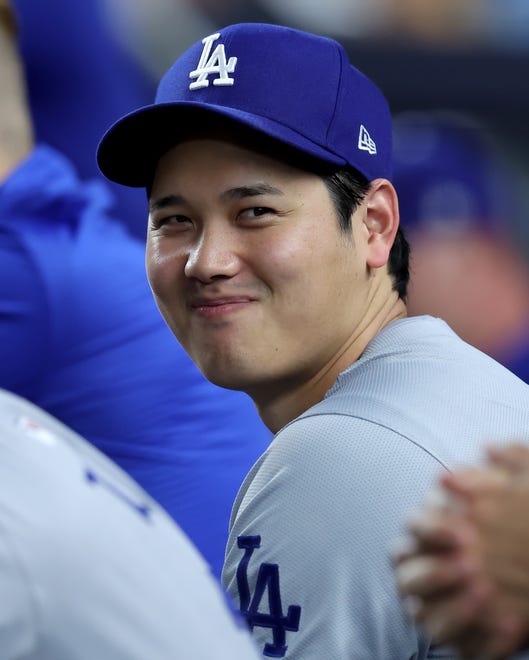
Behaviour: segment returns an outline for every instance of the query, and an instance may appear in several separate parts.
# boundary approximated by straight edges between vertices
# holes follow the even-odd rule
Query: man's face
[[[14,38],[16,33],[16,23],[15,16],[13,11],[12,4],[9,0],[0,0],[0,29],[5,31],[9,36]]]
[[[156,301],[168,325],[207,378],[220,385],[258,395],[293,387],[316,378],[342,356],[360,329],[369,297],[363,224],[360,217],[354,217],[351,236],[340,231],[336,213],[324,182],[317,176],[291,167],[270,157],[226,141],[195,138],[173,147],[159,162],[152,187],[147,248],[147,271]],[[364,213],[361,205],[355,215]]]

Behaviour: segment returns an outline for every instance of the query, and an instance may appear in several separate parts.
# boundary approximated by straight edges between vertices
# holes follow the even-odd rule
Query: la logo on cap
[[[228,86],[234,84],[234,79],[229,77],[228,73],[234,73],[235,68],[237,61],[237,57],[232,57],[226,60],[226,56],[224,44],[218,44],[211,55],[212,43],[220,37],[220,33],[216,33],[202,39],[204,46],[197,68],[189,73],[189,77],[198,79],[189,85],[190,90],[200,89],[209,86],[208,75],[218,74],[217,78],[213,79],[213,84],[217,86]]]

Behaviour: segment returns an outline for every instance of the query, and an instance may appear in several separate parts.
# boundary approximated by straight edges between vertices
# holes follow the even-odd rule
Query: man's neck
[[[249,392],[255,403],[260,416],[264,423],[273,433],[277,433],[282,427],[322,400],[329,389],[333,386],[339,374],[360,358],[368,344],[382,329],[394,321],[407,316],[405,303],[394,295],[387,302],[369,321],[358,327],[351,337],[346,346],[316,373],[312,377],[297,384],[291,382],[270,384],[255,392]]]

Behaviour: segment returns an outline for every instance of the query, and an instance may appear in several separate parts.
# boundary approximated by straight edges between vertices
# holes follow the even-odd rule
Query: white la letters
[[[190,90],[200,89],[209,86],[209,75],[217,74],[219,76],[213,79],[213,84],[220,86],[228,86],[234,84],[234,79],[229,77],[229,74],[234,72],[237,61],[237,57],[232,57],[227,60],[224,45],[219,43],[211,55],[212,44],[220,37],[220,33],[216,33],[202,39],[204,46],[197,68],[189,73],[189,77],[197,80],[189,85]]]

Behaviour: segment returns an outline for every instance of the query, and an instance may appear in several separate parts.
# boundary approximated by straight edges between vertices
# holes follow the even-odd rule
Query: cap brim
[[[222,117],[249,128],[324,162],[336,165],[345,165],[346,161],[324,147],[309,140],[295,131],[272,120],[228,107],[189,102],[186,101],[152,105],[144,107],[127,115],[115,123],[102,138],[97,151],[97,162],[102,173],[110,180],[131,187],[146,187],[151,184],[157,162],[166,151],[183,140],[192,133],[213,126],[215,117]]]

